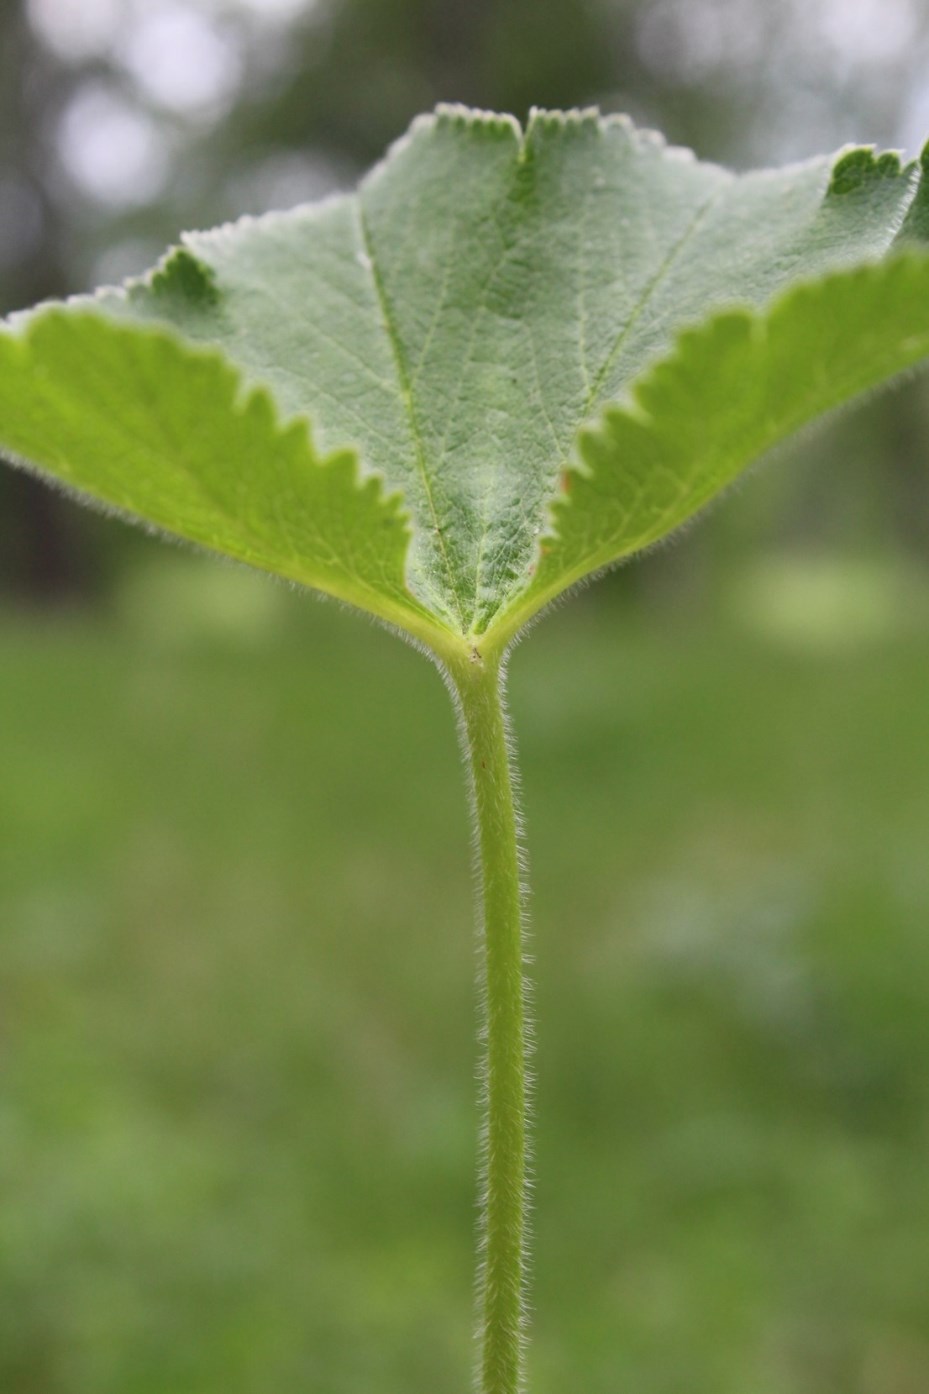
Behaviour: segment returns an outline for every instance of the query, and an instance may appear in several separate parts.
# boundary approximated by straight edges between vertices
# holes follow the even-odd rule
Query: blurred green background
[[[423,659],[365,622],[237,569],[158,544],[3,469],[0,494],[0,1381],[4,1394],[453,1394],[469,1384],[474,1157],[472,931],[466,809],[447,694]],[[925,1394],[929,1379],[929,394],[918,380],[782,453],[677,543],[614,575],[551,615],[513,656],[511,681],[534,877],[538,1141],[533,1394]],[[0,8],[0,297],[6,310],[142,270],[180,230],[348,186],[416,112],[443,98],[508,109],[600,102],[737,167],[795,159],[857,139],[917,149],[929,128],[929,3],[919,0],[174,0],[33,0]]]

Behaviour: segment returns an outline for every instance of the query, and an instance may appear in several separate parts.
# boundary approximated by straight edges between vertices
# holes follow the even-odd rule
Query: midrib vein
[[[453,571],[427,465],[426,454],[416,415],[410,373],[406,358],[391,312],[390,304],[375,255],[374,248],[360,195],[357,200],[359,228],[364,252],[368,262],[384,328],[391,348],[401,397],[408,420],[417,468],[420,475],[446,573],[449,591],[453,600],[460,631],[464,630],[463,609],[460,595],[455,584]]]
[[[590,414],[603,388],[605,382],[622,349],[660,285],[665,279],[683,250],[696,233],[718,198],[725,192],[726,184],[717,189],[697,208],[690,221],[652,276],[646,283],[628,319],[619,332],[608,354],[593,380],[589,383],[578,418],[578,425]],[[507,600],[501,600],[493,613],[506,605]]]

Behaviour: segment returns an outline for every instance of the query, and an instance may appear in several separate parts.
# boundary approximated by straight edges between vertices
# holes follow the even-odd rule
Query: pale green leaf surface
[[[363,471],[403,495],[413,534],[400,580],[396,550],[380,541],[346,566],[351,582],[321,586],[369,608],[377,569],[390,576],[391,616],[399,623],[431,613],[436,635],[507,635],[566,585],[671,531],[761,452],[802,424],[929,354],[921,324],[929,319],[929,265],[912,252],[908,272],[892,270],[898,246],[923,241],[928,218],[918,168],[861,149],[778,171],[737,176],[671,148],[623,119],[535,114],[524,133],[513,119],[451,109],[420,120],[352,195],[190,236],[148,279],[63,312],[108,318],[128,337],[159,321],[180,339],[217,348],[246,385],[268,390],[283,420],[302,418],[320,455],[355,453]],[[307,551],[309,585],[333,516],[314,528],[319,462],[310,449],[291,475],[287,502],[273,498],[280,482],[260,452],[224,465],[222,431],[210,461],[207,429],[199,436],[213,504],[230,527],[241,494],[261,517],[268,570]],[[94,471],[132,476],[117,504],[187,536],[149,461],[143,468],[126,447],[104,459],[90,432],[79,448],[98,452],[79,466],[47,437],[38,455],[17,420],[30,390],[23,379],[0,408],[0,443],[94,493]],[[131,353],[114,375],[113,395],[138,396]],[[346,466],[340,498],[348,509],[354,484]],[[71,368],[35,359],[46,378]],[[855,268],[876,263],[882,268],[862,279]],[[230,551],[213,523],[214,546]],[[274,552],[275,526],[288,538]]]

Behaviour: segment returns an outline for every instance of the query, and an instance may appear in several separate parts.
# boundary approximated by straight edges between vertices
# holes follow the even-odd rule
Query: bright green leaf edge
[[[698,512],[750,465],[805,427],[920,365],[929,355],[929,254],[900,250],[884,259],[793,287],[761,312],[736,308],[719,313],[699,327],[682,332],[672,353],[652,364],[631,383],[625,401],[607,406],[597,420],[582,427],[543,534],[531,583],[496,619],[484,638],[496,646],[506,645],[526,623],[571,587],[662,540]]]
[[[404,575],[411,527],[399,493],[386,494],[379,476],[363,476],[355,452],[343,449],[323,457],[314,450],[309,424],[301,417],[282,424],[271,395],[261,387],[244,387],[241,377],[220,352],[192,345],[162,327],[125,325],[87,308],[51,306],[22,317],[14,329],[0,334],[0,437],[5,453],[23,468],[34,469],[91,502],[199,546],[324,593],[370,613],[441,652],[452,637],[409,592]]]

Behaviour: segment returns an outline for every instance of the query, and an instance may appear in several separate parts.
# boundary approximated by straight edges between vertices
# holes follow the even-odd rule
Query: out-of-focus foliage
[[[123,588],[118,625],[3,623],[0,698],[0,980],[3,984],[4,1076],[0,1113],[0,1388],[9,1394],[457,1394],[468,1385],[473,1197],[473,1019],[467,829],[446,695],[417,655],[329,607],[311,606],[254,577],[152,547],[149,567]],[[852,572],[790,580],[761,574],[734,621],[656,635],[582,597],[546,622],[514,658],[512,679],[533,850],[539,1142],[534,1394],[682,1394],[920,1394],[929,1384],[926,1155],[929,1065],[927,598],[907,576],[886,577],[881,606],[861,604],[874,578]]]

